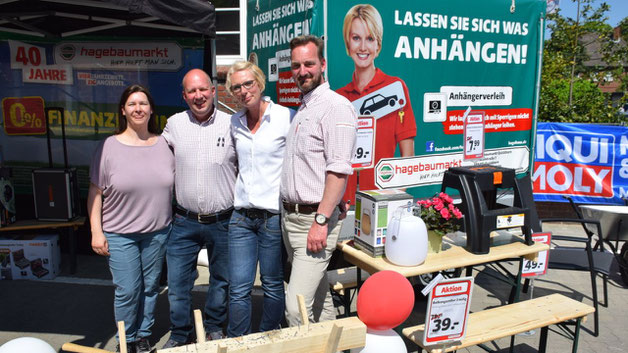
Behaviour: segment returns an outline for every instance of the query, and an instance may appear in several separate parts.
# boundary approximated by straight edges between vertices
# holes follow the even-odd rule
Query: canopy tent
[[[61,40],[69,40],[88,37],[111,37],[148,39],[169,37],[186,38],[203,38],[205,42],[203,69],[210,74],[215,85],[217,81],[215,39],[216,35],[216,12],[213,4],[203,0],[0,0],[0,33],[5,32]]]
[[[216,19],[214,5],[209,2],[200,0],[4,0],[0,0],[0,31],[43,37],[58,38],[67,38],[84,34],[94,35],[138,37],[189,36],[203,35],[207,38],[215,38],[215,23]]]

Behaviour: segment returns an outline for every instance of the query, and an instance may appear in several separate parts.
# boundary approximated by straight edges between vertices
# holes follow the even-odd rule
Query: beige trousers
[[[327,248],[317,253],[312,253],[307,250],[307,235],[314,220],[314,213],[310,214],[292,213],[282,210],[282,223],[283,239],[288,255],[288,261],[292,266],[290,281],[287,287],[286,298],[286,320],[290,326],[297,326],[301,323],[297,299],[297,294],[303,295],[308,313],[309,321],[314,322],[334,320],[336,316],[327,278],[327,269],[332,254],[335,249],[342,221],[338,220],[339,211],[336,207],[330,219],[328,227]]]

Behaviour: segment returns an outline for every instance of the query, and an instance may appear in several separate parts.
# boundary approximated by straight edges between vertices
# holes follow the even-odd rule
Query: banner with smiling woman
[[[359,115],[372,118],[375,122],[375,143],[368,152],[374,156],[373,167],[361,170],[350,178],[345,198],[352,200],[358,185],[361,190],[395,188],[407,188],[415,196],[428,196],[439,190],[443,172],[452,166],[493,165],[514,168],[519,174],[530,172],[538,98],[546,0],[467,0],[399,2],[380,0],[366,2],[351,0],[323,1],[305,0],[277,0],[260,2],[249,0],[248,58],[257,61],[269,78],[268,93],[282,105],[299,105],[299,93],[291,80],[289,40],[298,34],[315,34],[326,38],[327,77],[332,88],[352,101]]]

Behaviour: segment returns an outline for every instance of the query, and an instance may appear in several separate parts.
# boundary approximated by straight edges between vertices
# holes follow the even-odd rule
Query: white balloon
[[[0,353],[22,353],[26,352],[31,353],[56,353],[58,352],[46,342],[40,339],[31,337],[20,337],[7,342],[0,347]]]
[[[402,338],[392,329],[386,330],[377,330],[367,329],[366,340],[366,345],[359,353],[380,353],[384,352],[389,353],[407,353],[407,348]]]

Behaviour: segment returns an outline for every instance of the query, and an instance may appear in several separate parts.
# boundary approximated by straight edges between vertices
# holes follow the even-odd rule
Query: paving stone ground
[[[113,310],[113,288],[105,259],[97,256],[79,255],[77,274],[68,274],[67,257],[64,253],[62,274],[53,281],[0,281],[0,345],[12,339],[27,336],[43,339],[59,352],[63,343],[70,342],[114,351],[116,343]],[[608,285],[608,306],[600,306],[600,336],[595,338],[588,330],[592,330],[594,321],[592,315],[584,325],[579,342],[579,352],[625,352],[628,341],[628,291],[617,272],[610,277]],[[550,270],[546,275],[534,280],[533,297],[554,293],[560,293],[588,304],[592,304],[589,272]],[[472,298],[472,312],[505,304],[510,287],[490,276],[497,270],[490,266],[478,266],[474,272],[475,286]],[[163,287],[158,299],[155,324],[150,342],[159,347],[168,339],[169,319],[167,295],[167,288]],[[560,328],[552,325],[548,339],[548,353],[571,352],[571,342]],[[540,329],[530,335],[517,335],[515,352],[525,353],[537,351]],[[193,295],[194,308],[203,307],[208,275],[206,268],[199,267],[199,275]],[[415,325],[424,321],[426,302],[424,298],[418,297],[412,314],[403,325]],[[254,316],[259,321],[261,301],[261,289],[257,286],[254,291]],[[510,339],[501,339],[488,346],[500,352],[508,352]],[[580,229],[562,225],[548,230],[574,232]],[[477,347],[472,347],[458,352],[485,352]],[[598,291],[602,302],[602,280],[598,278]],[[416,351],[416,347],[408,343],[409,351]],[[530,294],[523,293],[522,298],[529,298]],[[514,269],[515,263],[505,265]]]

